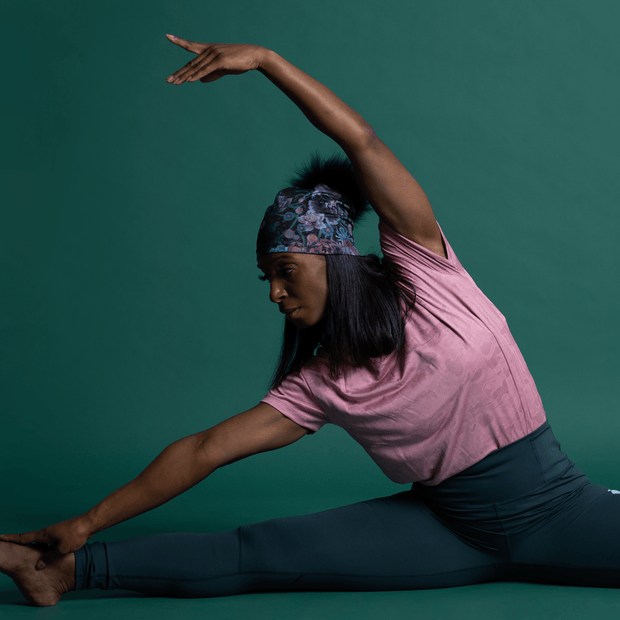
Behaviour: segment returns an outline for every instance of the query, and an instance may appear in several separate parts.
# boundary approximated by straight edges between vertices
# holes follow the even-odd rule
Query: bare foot
[[[32,545],[21,545],[0,541],[0,571],[12,578],[19,589],[28,601],[35,606],[48,606],[55,605],[66,592],[75,589],[75,559],[74,552],[52,562],[42,570],[36,570],[35,565],[43,553],[43,548]]]

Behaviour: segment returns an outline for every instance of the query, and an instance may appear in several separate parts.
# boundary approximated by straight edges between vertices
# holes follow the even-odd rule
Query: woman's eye
[[[281,278],[288,276],[293,270],[294,270],[292,266],[288,268],[283,268],[279,270],[277,275]],[[269,277],[265,274],[258,274],[258,279],[264,282],[269,281]]]

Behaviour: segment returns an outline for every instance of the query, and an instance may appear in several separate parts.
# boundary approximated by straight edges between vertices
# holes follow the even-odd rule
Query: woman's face
[[[261,256],[258,260],[258,266],[264,273],[261,279],[269,281],[270,287],[270,300],[278,305],[281,312],[285,314],[287,319],[300,329],[304,329],[315,325],[324,318],[326,312],[328,292],[325,256],[319,255],[296,253],[273,253]]]

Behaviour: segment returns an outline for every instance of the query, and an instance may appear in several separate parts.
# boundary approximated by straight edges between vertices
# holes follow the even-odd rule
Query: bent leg
[[[514,551],[511,557],[514,563],[515,575],[519,580],[580,586],[607,587],[620,587],[620,494],[611,492],[608,488],[595,484],[587,484],[574,501],[545,526],[514,546]]]
[[[305,516],[281,518],[241,527],[233,531],[210,534],[165,534],[109,543],[93,543],[76,553],[77,588],[129,589],[153,595],[177,597],[204,597],[263,591],[337,590],[391,590],[447,587],[472,584],[500,578],[496,566],[504,560],[496,553],[471,547],[443,525],[417,495],[410,491]]]

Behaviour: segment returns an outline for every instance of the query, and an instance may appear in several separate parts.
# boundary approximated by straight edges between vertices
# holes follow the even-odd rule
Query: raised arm
[[[268,404],[261,403],[255,407],[223,422],[212,428],[176,441],[163,450],[147,468],[133,480],[108,496],[86,513],[35,532],[1,536],[0,540],[25,544],[34,542],[51,544],[55,547],[42,560],[76,551],[96,533],[161,505],[192,487],[222,466],[257,453],[276,449],[292,443],[304,436],[308,431],[284,416]],[[36,568],[44,568],[44,563]]]
[[[442,239],[431,206],[423,190],[394,154],[377,136],[370,125],[355,111],[348,106],[326,87],[272,51],[259,46],[245,45],[205,44],[191,42],[168,35],[171,41],[198,55],[193,60],[169,77],[168,81],[175,84],[198,81],[211,82],[225,75],[242,73],[254,69],[259,70],[297,105],[314,126],[334,140],[345,152],[353,164],[358,180],[370,203],[382,219],[399,233],[445,257]]]

